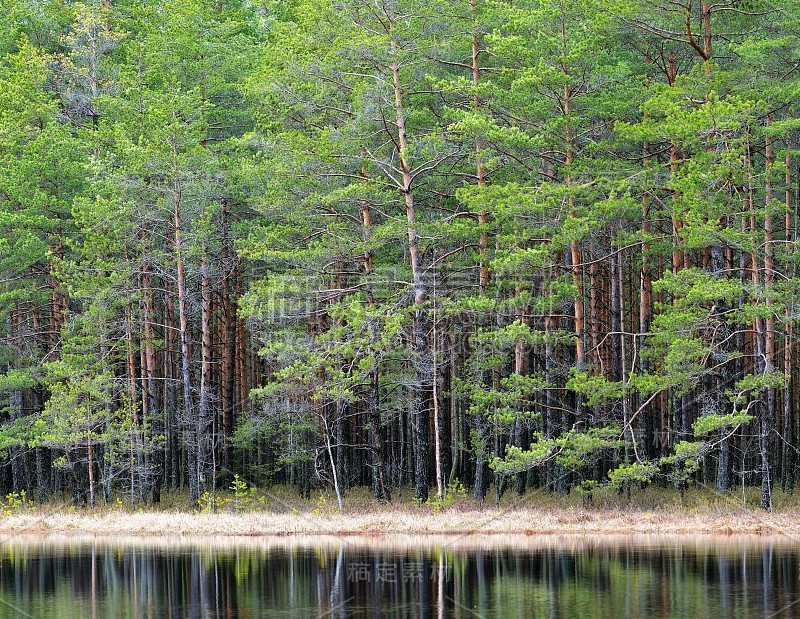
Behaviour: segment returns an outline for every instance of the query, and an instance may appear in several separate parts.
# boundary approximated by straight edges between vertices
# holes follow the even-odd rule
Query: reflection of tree
[[[140,617],[176,615],[188,617],[270,616],[288,613],[298,617],[355,617],[377,612],[392,617],[456,617],[467,612],[487,617],[547,616],[608,618],[626,616],[749,616],[771,612],[792,601],[798,576],[797,550],[772,543],[720,543],[715,541],[654,545],[617,544],[597,541],[550,544],[532,548],[451,549],[446,546],[424,549],[341,542],[317,546],[257,542],[240,546],[223,542],[97,542],[11,542],[0,548],[0,617],[16,616],[8,603],[33,616],[85,617],[96,616]],[[349,565],[362,566],[369,579],[349,578]],[[392,566],[396,579],[375,578],[383,566]]]

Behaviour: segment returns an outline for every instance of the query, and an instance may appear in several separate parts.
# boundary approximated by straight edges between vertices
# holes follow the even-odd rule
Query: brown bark
[[[140,287],[143,295],[142,304],[144,344],[143,348],[142,371],[143,383],[142,388],[143,396],[147,401],[147,408],[142,410],[148,422],[148,437],[166,435],[166,421],[156,385],[158,370],[155,341],[156,337],[155,331],[156,317],[152,279],[152,268],[149,260],[146,256],[143,261]],[[151,479],[152,499],[154,503],[160,502],[160,493],[163,476],[164,447],[158,444],[154,450],[152,462],[148,454],[146,457],[148,475]]]
[[[768,134],[765,138],[765,173],[766,177],[765,190],[765,211],[764,230],[765,236],[764,281],[767,291],[765,298],[766,307],[771,308],[773,302],[771,290],[774,274],[774,243],[773,220],[771,212],[773,196],[773,182],[772,178],[773,152],[772,139]],[[766,320],[765,343],[765,370],[768,374],[775,370],[775,321],[774,316],[770,310]],[[771,116],[767,115],[767,127],[771,122]],[[770,415],[774,412],[771,408]]]
[[[603,360],[601,354],[601,337],[600,333],[601,321],[601,312],[600,303],[601,287],[599,271],[599,261],[594,259],[597,253],[596,250],[595,241],[591,239],[590,244],[589,287],[589,311],[590,315],[589,324],[589,340],[591,347],[591,356],[593,363],[592,373],[595,374],[603,369]]]
[[[62,292],[61,283],[57,276],[57,261],[64,259],[64,248],[62,238],[63,233],[59,225],[57,233],[50,238],[50,253],[52,257],[49,266],[49,285],[51,289],[50,304],[49,348],[52,360],[59,358],[61,346],[61,329],[66,320],[68,305],[67,296]]]
[[[581,370],[585,364],[585,331],[581,253],[577,239],[571,239],[570,244],[571,265],[573,284],[576,290],[576,294],[574,302],[574,327],[576,338],[576,366]],[[571,109],[572,93],[568,84],[564,86],[563,114],[566,125],[566,143],[565,164],[566,174],[565,183],[570,189],[573,185],[572,168],[574,161],[574,138],[571,123]],[[570,217],[577,216],[575,211],[576,205],[574,195],[570,192],[568,199]]]
[[[238,305],[234,312],[235,336],[235,372],[237,384],[235,386],[234,391],[237,395],[239,411],[243,413],[248,410],[248,402],[249,384],[247,378],[247,334],[244,319],[239,315]],[[234,267],[235,292],[237,301],[243,299],[244,289],[242,266],[241,260],[237,260]]]
[[[765,302],[768,311],[765,325],[764,364],[764,374],[773,374],[775,370],[775,319],[771,308],[773,303],[771,287],[773,283],[774,267],[774,249],[773,224],[771,211],[773,196],[773,181],[772,177],[773,155],[772,138],[768,133],[765,137],[765,210],[764,229],[765,237],[764,284],[766,289]],[[761,507],[772,511],[772,493],[769,457],[772,433],[776,412],[776,389],[768,388],[766,396],[766,409],[763,414],[761,433],[762,465],[762,492]],[[766,126],[771,125],[771,114],[766,116]]]
[[[228,467],[228,439],[233,431],[234,389],[235,345],[235,320],[233,316],[231,303],[232,287],[229,229],[229,216],[227,200],[222,199],[222,222],[221,263],[224,270],[220,303],[220,340],[221,357],[220,374],[221,396],[221,430],[223,465]]]
[[[642,198],[642,226],[641,267],[639,293],[638,339],[635,343],[639,365],[639,370],[643,375],[649,371],[649,363],[646,355],[642,354],[647,336],[651,325],[653,307],[652,290],[652,274],[649,254],[650,250],[649,238],[651,234],[650,207],[651,196],[646,191]],[[648,457],[656,457],[656,438],[655,433],[656,425],[654,419],[658,404],[658,399],[650,406],[642,414],[647,453]],[[643,162],[646,167],[649,163],[649,146],[646,142],[643,146]]]
[[[136,349],[133,323],[134,319],[130,302],[126,307],[126,330],[125,334],[126,354],[126,383],[128,399],[128,404],[132,409],[134,425],[138,427],[140,420],[140,415],[136,400],[136,364],[135,349]]]
[[[703,58],[706,62],[706,71],[710,73],[711,72],[711,68],[708,62],[712,57],[712,31],[711,24],[712,4],[708,2],[703,2],[701,8],[703,27]]]
[[[621,271],[620,256],[612,244],[612,250],[610,261],[611,303],[611,339],[612,355],[611,378],[614,381],[620,381],[622,373],[621,342],[621,334],[623,327],[621,320],[622,318],[622,308]]]

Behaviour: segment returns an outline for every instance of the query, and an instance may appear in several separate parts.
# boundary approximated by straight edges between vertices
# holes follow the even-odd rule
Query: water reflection
[[[479,618],[578,617],[695,617],[800,616],[800,546],[786,539],[730,538],[723,539],[550,537],[429,539],[421,543],[412,539],[354,538],[155,539],[11,538],[0,545],[0,617],[105,617],[136,618],[177,617],[202,618],[309,617]]]

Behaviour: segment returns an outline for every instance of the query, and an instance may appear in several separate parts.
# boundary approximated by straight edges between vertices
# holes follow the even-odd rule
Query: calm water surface
[[[800,544],[787,538],[705,538],[563,537],[442,538],[437,540],[346,538],[162,538],[158,539],[14,537],[0,543],[0,617],[73,618],[196,618],[344,618],[359,617],[502,618],[559,617],[563,618],[710,617],[800,617]]]

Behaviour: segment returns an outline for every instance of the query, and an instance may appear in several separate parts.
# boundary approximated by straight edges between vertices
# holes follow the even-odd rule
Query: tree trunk
[[[416,218],[416,208],[413,195],[411,168],[408,158],[408,140],[406,131],[397,43],[393,38],[391,42],[392,60],[391,68],[398,137],[398,163],[402,176],[401,194],[405,197],[408,244],[412,275],[413,303],[415,308],[412,335],[417,389],[416,400],[411,411],[412,433],[414,456],[415,500],[426,501],[429,495],[428,476],[428,440],[427,429],[428,423],[427,394],[430,382],[428,369],[430,364],[427,336],[428,317],[425,309],[426,293],[419,251]],[[393,8],[389,18],[394,33],[395,19]]]
[[[87,449],[88,471],[89,501],[89,506],[93,508],[95,505],[95,495],[94,472],[94,460],[93,447],[91,435],[91,429],[87,434]]]
[[[649,362],[646,355],[642,354],[651,325],[653,303],[652,296],[652,274],[649,254],[650,250],[649,238],[651,233],[650,210],[650,195],[646,191],[642,199],[642,235],[641,260],[638,338],[636,342],[636,349],[639,365],[638,369],[641,374],[649,373]],[[657,451],[657,425],[655,421],[657,406],[654,404],[642,411],[647,457],[652,458],[656,457]],[[649,145],[645,142],[643,149],[645,167],[649,162]]]
[[[174,297],[168,290],[164,297],[164,379],[165,427],[165,460],[163,477],[170,487],[177,488],[183,483],[179,473],[180,448],[178,438],[179,433],[176,424],[176,418],[178,407],[178,401],[176,367],[176,354],[178,346],[176,334],[178,330],[175,319]]]
[[[178,291],[178,310],[181,368],[181,379],[183,391],[183,424],[185,431],[185,442],[187,453],[190,503],[195,508],[203,490],[203,480],[200,475],[201,459],[199,452],[199,438],[196,434],[196,423],[192,392],[191,372],[190,337],[188,299],[183,251],[180,188],[176,187],[173,206],[174,245],[173,249],[177,273],[176,280]]]
[[[247,377],[247,334],[244,320],[239,314],[238,303],[234,318],[236,327],[235,336],[235,371],[238,393],[236,387],[234,391],[237,395],[238,405],[239,411],[243,413],[247,411],[249,387]],[[234,266],[234,272],[235,290],[237,303],[243,298],[244,292],[242,265],[241,261],[237,260]]]
[[[212,434],[213,422],[213,414],[211,409],[212,395],[212,332],[211,318],[212,302],[209,245],[204,244],[201,265],[201,360],[199,404],[195,425],[196,448],[197,452],[196,469],[201,491],[208,486],[206,478],[209,471],[209,459],[213,457],[214,447]],[[212,470],[212,476],[216,473]]]
[[[432,335],[433,343],[432,361],[433,365],[432,393],[434,432],[435,475],[437,486],[437,496],[440,500],[444,499],[443,476],[442,472],[441,451],[441,443],[439,411],[439,394],[438,383],[439,379],[438,364],[438,351],[437,332],[436,299],[435,295],[436,291],[434,279],[433,333]]]
[[[479,290],[481,294],[486,294],[489,282],[489,272],[487,251],[488,247],[488,232],[486,228],[489,222],[488,213],[484,208],[478,214],[478,224],[480,228],[479,239]],[[477,27],[474,23],[471,38],[471,58],[472,62],[471,69],[474,92],[473,110],[476,115],[481,113],[482,103],[478,90],[481,78],[481,70],[479,60],[481,50]],[[482,137],[476,137],[475,145],[477,185],[481,187],[485,185],[485,167],[483,159],[483,152],[484,146]],[[470,0],[471,13],[475,21],[476,0]]]
[[[768,375],[775,373],[775,320],[772,308],[772,287],[774,271],[774,245],[772,216],[773,184],[772,175],[773,155],[772,138],[768,133],[765,137],[765,208],[764,231],[765,235],[764,284],[766,289],[765,302],[767,313],[765,328],[764,363],[764,373]],[[773,426],[776,414],[776,388],[769,387],[766,394],[766,408],[761,430],[762,460],[762,492],[761,507],[772,512],[772,495],[769,456],[770,452]],[[771,125],[771,114],[766,116],[766,126]]]
[[[161,409],[155,384],[157,370],[156,365],[155,339],[154,324],[156,323],[152,283],[152,270],[149,260],[146,256],[142,263],[142,272],[140,282],[143,297],[142,302],[142,311],[144,342],[143,350],[142,377],[143,411],[147,425],[147,434],[156,435],[165,433],[165,422],[163,413]],[[162,446],[156,446],[153,456],[154,461],[147,463],[148,484],[151,488],[153,503],[157,502],[160,498],[161,469],[163,465],[163,450]]]
[[[232,288],[231,283],[232,268],[230,254],[229,224],[228,201],[222,199],[222,236],[221,249],[222,253],[221,260],[224,273],[222,280],[221,303],[221,363],[220,374],[221,396],[221,421],[222,463],[225,468],[229,468],[229,449],[228,440],[233,432],[234,400],[234,390],[235,378],[234,374],[235,358],[235,319],[233,315],[231,303]]]
[[[784,435],[782,460],[784,473],[783,480],[784,491],[791,492],[794,486],[794,469],[796,437],[792,422],[793,392],[794,377],[793,364],[793,328],[792,323],[793,303],[787,303],[785,309],[784,358],[784,372],[787,377],[786,385],[783,391],[783,429]],[[785,158],[785,239],[787,246],[794,241],[792,213],[791,184],[791,156],[787,139],[787,152]],[[793,266],[785,265],[787,269],[787,276],[793,276]]]

